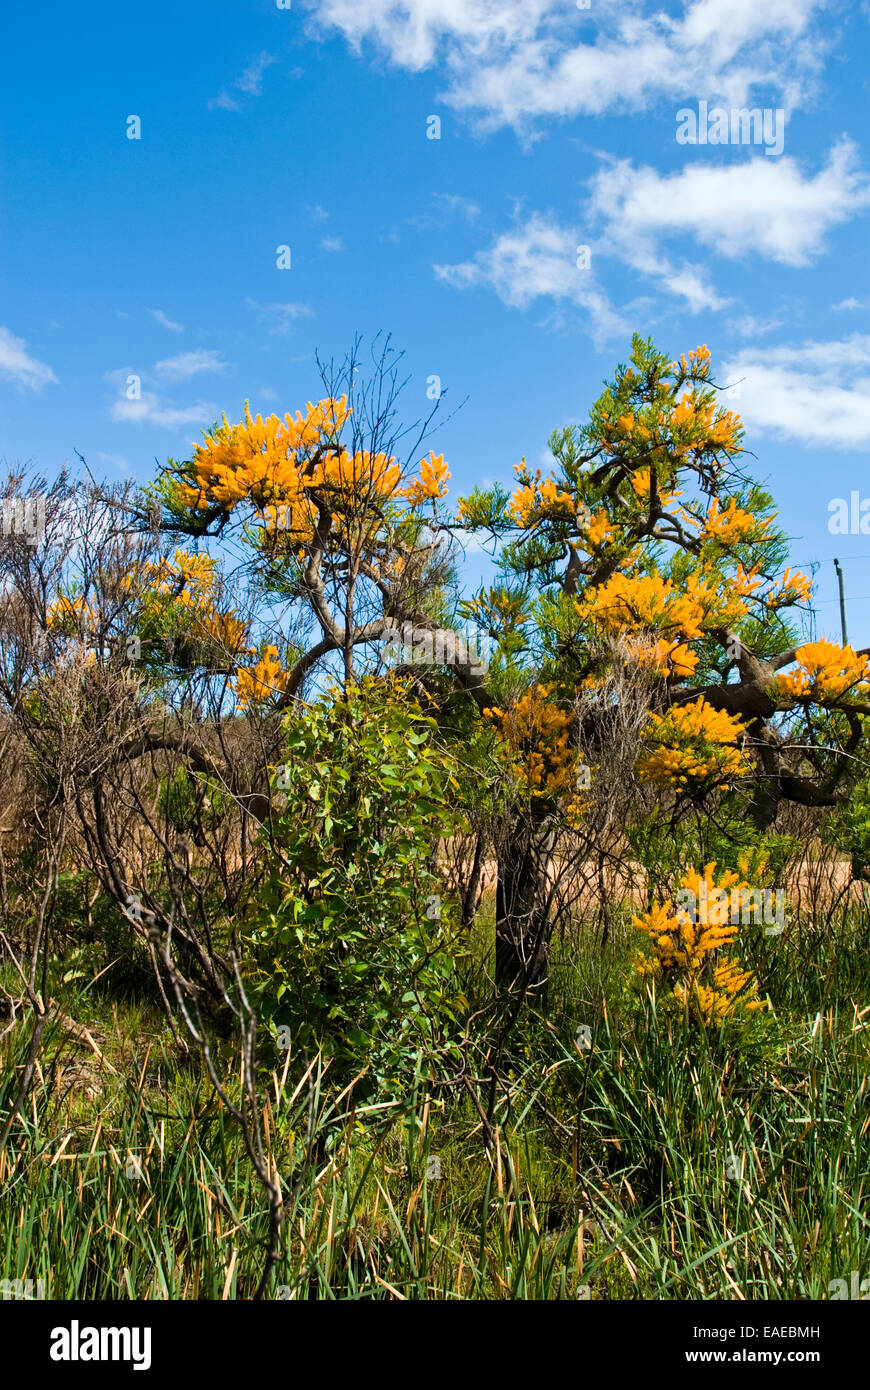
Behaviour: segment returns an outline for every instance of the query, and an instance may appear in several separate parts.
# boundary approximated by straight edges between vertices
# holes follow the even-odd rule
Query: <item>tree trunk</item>
[[[498,876],[496,896],[496,982],[506,988],[542,987],[547,980],[550,924],[547,902],[546,875],[547,851],[526,832],[512,838],[498,856]]]
[[[473,859],[469,877],[464,891],[462,905],[462,925],[467,931],[473,926],[480,896],[480,885],[483,869],[486,844],[485,837],[481,831],[477,837]]]
[[[759,776],[753,792],[750,810],[750,817],[756,829],[764,833],[770,830],[777,818],[781,796],[781,792],[777,777]]]

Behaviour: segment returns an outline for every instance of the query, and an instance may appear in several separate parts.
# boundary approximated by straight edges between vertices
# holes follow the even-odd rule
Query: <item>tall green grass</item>
[[[631,994],[631,929],[616,928],[605,952],[581,928],[558,944],[546,1018],[531,1011],[507,1039],[489,1139],[467,1086],[435,1085],[423,1060],[405,1108],[342,1117],[323,1092],[314,1098],[275,1071],[262,1077],[265,1134],[287,1201],[280,1259],[272,1271],[267,1297],[331,1299],[563,1299],[567,1298],[734,1299],[824,1299],[831,1279],[870,1274],[870,1087],[870,961],[867,914],[853,909],[822,935],[798,931],[748,944],[774,1012],[744,1034],[694,1028]],[[89,995],[68,993],[63,1005],[98,1038],[104,1062],[52,1026],[46,1033],[37,1080],[0,1160],[0,1279],[43,1279],[49,1297],[80,1299],[234,1299],[254,1296],[269,1240],[267,1203],[247,1160],[237,1125],[217,1101],[197,1061],[180,1055],[153,1004],[111,997],[111,971]],[[0,1041],[0,1118],[9,1112],[25,1058],[30,1024],[22,1021]],[[469,968],[468,994],[487,995],[486,956],[478,950]],[[581,1023],[593,1031],[591,1051],[574,1045]],[[225,1048],[227,1075],[234,1074],[232,1048]]]

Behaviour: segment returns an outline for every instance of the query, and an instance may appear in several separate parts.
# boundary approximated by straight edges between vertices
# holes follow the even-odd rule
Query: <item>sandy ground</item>
[[[639,863],[628,861],[619,868],[605,867],[602,883],[596,862],[590,859],[573,865],[555,860],[549,865],[548,880],[579,913],[599,909],[604,894],[611,908],[620,903],[630,902],[635,908],[645,906],[647,899],[646,876]],[[782,887],[790,916],[811,917],[829,911],[833,905],[862,902],[865,893],[870,893],[870,884],[853,878],[850,859],[827,859],[807,857],[796,866],[785,882],[770,887]],[[495,893],[498,867],[493,859],[484,863],[481,880],[481,897],[486,898]],[[459,887],[449,852],[441,859],[451,888]]]

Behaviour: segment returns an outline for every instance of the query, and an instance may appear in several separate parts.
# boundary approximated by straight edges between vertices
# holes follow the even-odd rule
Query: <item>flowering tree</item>
[[[472,805],[482,779],[501,788],[489,810],[498,822],[497,971],[505,983],[545,979],[551,910],[548,870],[565,827],[588,827],[578,853],[589,853],[601,828],[593,813],[608,780],[624,794],[633,777],[669,801],[673,814],[735,796],[760,833],[772,825],[783,799],[824,807],[844,799],[869,706],[867,655],[827,642],[800,642],[795,615],[810,598],[810,580],[787,567],[787,547],[768,494],[743,470],[741,421],[719,402],[706,347],[673,361],[637,337],[631,355],[594,404],[587,424],[555,433],[551,475],[519,465],[516,491],[476,489],[450,518],[442,510],[449,470],[442,456],[420,450],[429,421],[410,435],[396,424],[397,368],[386,350],[370,380],[360,383],[355,356],[325,374],[326,396],[295,415],[223,419],[183,463],[170,462],[151,493],[172,548],[137,575],[134,623],[144,663],[171,644],[163,678],[220,683],[217,711],[260,719],[261,769],[256,787],[229,778],[232,793],[261,821],[269,815],[269,768],[281,744],[281,718],[317,670],[339,677],[346,692],[362,671],[382,669],[399,631],[435,656],[443,676],[428,681],[430,702],[446,709],[466,767],[465,797]],[[499,546],[500,582],[458,604],[450,535],[456,528],[489,533]],[[61,595],[48,620],[58,628],[87,626],[83,595]],[[495,644],[488,672],[455,629],[461,615]],[[184,743],[200,776],[224,776],[226,759],[190,738]],[[228,599],[222,569],[237,553],[245,611]],[[127,739],[129,756],[165,745],[152,732]],[[632,753],[616,772],[607,752],[617,742]],[[643,691],[643,719],[625,713]],[[220,542],[221,564],[204,548],[210,537]]]
[[[446,515],[447,463],[423,444],[429,421],[410,435],[396,424],[397,375],[388,353],[361,384],[353,355],[326,379],[324,399],[293,416],[223,418],[183,462],[169,461],[145,506],[125,488],[108,498],[61,481],[49,496],[44,537],[3,538],[0,706],[34,781],[33,837],[42,836],[47,905],[54,910],[63,853],[81,860],[153,960],[169,1017],[207,1050],[206,1016],[244,1041],[246,1098],[235,1111],[271,1207],[275,1247],[282,1197],[261,1157],[255,1059],[258,1023],[243,986],[235,924],[254,921],[291,845],[298,870],[276,895],[256,950],[297,949],[297,917],[351,1012],[346,932],[358,934],[358,957],[388,991],[405,966],[414,980],[438,934],[416,899],[434,866],[415,867],[442,823],[412,817],[424,807],[417,713],[399,715],[408,779],[393,796],[388,709],[366,725],[374,801],[353,769],[354,704],[363,672],[384,674],[399,647],[430,654],[429,671],[413,673],[420,705],[454,753],[449,800],[478,816],[497,854],[496,973],[512,994],[507,1026],[528,989],[546,981],[557,863],[607,854],[606,836],[624,835],[643,794],[678,827],[681,817],[768,832],[783,801],[857,811],[843,833],[865,836],[866,806],[847,807],[870,709],[867,653],[800,637],[795,614],[810,600],[810,580],[786,567],[788,548],[767,493],[743,470],[740,420],[719,405],[706,348],[673,361],[636,338],[629,365],[619,367],[583,425],[553,435],[551,475],[519,465],[515,493],[478,489]],[[638,966],[647,985],[705,1023],[759,1010],[756,980],[744,966],[734,924],[709,913],[713,895],[754,892],[761,859],[746,870],[698,842],[698,854],[635,921],[650,944]],[[369,815],[353,870],[394,838],[408,865],[379,874],[339,920],[324,890],[319,859],[335,833],[331,806],[308,814],[307,752],[327,726],[348,844]],[[500,581],[460,603],[451,536],[461,530],[489,533],[499,547]],[[33,984],[49,938],[50,910],[24,930],[26,1001],[40,1022],[47,1005]],[[337,682],[337,707],[287,736],[297,702],[328,676]],[[284,817],[272,792],[277,762],[305,749],[287,784],[296,797]],[[456,630],[462,617],[493,641],[488,670]],[[343,848],[334,865],[335,900],[347,906],[350,862]],[[385,954],[376,960],[361,912],[369,906]],[[495,1077],[503,1041],[487,1039],[482,1065]],[[464,908],[473,907],[485,836],[480,836]],[[703,910],[680,904],[680,891],[704,898]],[[39,1033],[17,1103],[24,1103]],[[404,958],[388,942],[406,933]],[[437,979],[424,1010],[439,1005]]]
[[[439,609],[451,568],[436,509],[446,492],[449,469],[442,455],[417,456],[430,420],[411,433],[396,425],[395,402],[400,388],[394,359],[387,345],[370,380],[360,382],[355,354],[323,375],[331,394],[294,416],[253,416],[248,406],[240,423],[224,422],[206,434],[188,462],[170,464],[157,486],[164,529],[191,538],[241,536],[245,545],[245,563],[257,572],[265,590],[303,611],[307,619],[306,640],[280,653],[274,642],[263,648],[254,664],[240,666],[235,687],[244,705],[277,697],[278,708],[291,704],[311,671],[340,659],[346,687],[354,677],[356,652],[364,663],[405,623],[449,652],[451,667],[458,679],[482,700],[475,656],[440,626]]]
[[[478,596],[476,612],[503,640],[520,702],[544,680],[550,701],[574,717],[570,730],[575,762],[592,784],[614,720],[613,667],[627,666],[649,686],[650,717],[636,775],[672,795],[673,806],[702,805],[708,798],[742,790],[752,822],[762,832],[772,825],[782,800],[826,807],[846,798],[866,715],[870,714],[867,654],[825,641],[798,641],[794,614],[810,600],[811,580],[786,566],[788,548],[769,496],[741,467],[742,431],[738,416],[720,405],[706,346],[673,361],[636,336],[629,365],[621,365],[592,408],[588,424],[558,431],[550,441],[555,465],[549,477],[520,463],[515,493],[478,489],[459,504],[464,524],[500,539],[503,575],[500,613],[491,592]],[[555,824],[567,801],[557,775],[543,781],[541,758],[570,768],[564,725],[554,717],[537,721],[537,760],[531,773],[539,792],[522,811],[498,869],[503,880],[519,879],[497,926],[506,974],[540,971],[544,927],[539,920],[546,889],[528,846],[533,829]],[[573,815],[577,796],[567,797]]]

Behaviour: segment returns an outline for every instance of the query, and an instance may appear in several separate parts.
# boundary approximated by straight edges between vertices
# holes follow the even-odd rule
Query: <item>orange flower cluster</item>
[[[216,582],[217,561],[205,553],[193,553],[177,548],[172,559],[165,557],[156,564],[148,564],[145,574],[154,593],[170,596],[185,604],[197,604],[213,596]]]
[[[714,877],[716,865],[713,861],[700,873],[690,870],[680,881],[683,892],[678,895],[688,906],[675,907],[672,901],[653,906],[647,913],[633,918],[633,926],[646,935],[653,952],[634,961],[638,976],[666,989],[666,996],[677,1003],[690,1016],[706,1025],[740,1013],[750,1013],[763,1007],[755,977],[731,956],[720,957],[719,951],[733,944],[739,927],[727,919],[731,890],[744,891],[748,886],[732,871],[725,872],[717,881]]]
[[[711,354],[706,345],[701,345],[690,351],[688,355],[682,354],[679,361],[675,361],[670,364],[670,370],[675,372],[681,368],[683,375],[699,376],[706,378],[710,372]]]
[[[642,502],[648,504],[650,498],[651,484],[651,470],[648,466],[634,470],[631,474],[630,479],[632,487],[638,499]],[[666,509],[674,500],[684,495],[682,491],[667,487],[663,487],[660,478],[657,482],[657,491],[660,504]]]
[[[726,580],[713,568],[688,573],[681,591],[656,571],[638,574],[619,570],[604,583],[588,590],[575,601],[581,621],[610,636],[626,636],[638,662],[661,676],[684,679],[694,674],[699,658],[690,645],[715,628],[735,629],[750,611],[750,603],[763,581],[757,570],[740,567]],[[795,602],[811,581],[787,571],[778,585],[765,600],[769,608]]]
[[[741,418],[735,413],[717,408],[710,389],[694,387],[670,405],[654,404],[643,409],[625,411],[614,420],[607,413],[600,417],[601,432],[600,447],[607,452],[624,456],[635,452],[652,457],[663,463],[669,458],[678,462],[691,453],[711,455],[721,452],[732,453],[740,451]],[[633,384],[633,374],[626,373],[622,382]],[[710,354],[700,375],[706,377]]]
[[[697,980],[691,983],[685,981],[677,982],[672,993],[684,1009],[700,1018],[707,1025],[718,1022],[742,1010],[748,1013],[764,1008],[764,1002],[757,997],[758,984],[752,972],[742,969],[738,962],[727,957],[712,969],[709,985]]]
[[[782,576],[772,587],[764,597],[765,606],[771,611],[801,603],[808,603],[812,595],[812,579],[800,572],[794,572],[788,567]]]
[[[173,609],[179,609],[192,639],[215,645],[220,651],[236,655],[247,651],[247,625],[234,610],[220,610],[217,606],[217,561],[206,554],[195,554],[177,548],[172,559],[164,558],[158,563],[146,565],[145,575],[150,591],[143,604],[143,615],[156,617],[162,612],[171,618]]]
[[[420,477],[401,489],[402,468],[393,456],[361,450],[350,452],[340,444],[340,433],[350,414],[346,396],[308,403],[306,414],[254,417],[246,401],[244,421],[232,426],[224,415],[223,424],[204,435],[178,485],[178,501],[195,512],[217,508],[230,511],[241,503],[250,504],[263,524],[267,542],[275,545],[280,535],[304,557],[304,548],[313,541],[322,508],[378,509],[389,499],[405,498],[412,507],[445,496],[449,470],[442,456],[431,455],[420,462]],[[339,520],[331,510],[331,526]]]
[[[689,786],[707,789],[724,784],[749,770],[744,764],[736,743],[747,728],[741,719],[715,709],[702,697],[692,703],[672,707],[664,716],[651,714],[651,730],[656,746],[637,761],[637,772],[642,779],[682,788]]]
[[[606,510],[602,508],[592,516],[583,529],[583,535],[585,543],[584,548],[594,551],[598,549],[614,535],[614,528],[610,523]]]
[[[190,508],[204,510],[217,505],[229,511],[241,501],[250,501],[259,508],[275,503],[291,504],[301,496],[304,485],[302,470],[310,455],[329,447],[347,418],[346,397],[309,404],[305,417],[298,411],[296,418],[286,414],[283,420],[273,414],[264,421],[260,414],[254,418],[246,401],[244,423],[230,425],[224,413],[222,426],[204,434],[204,444],[195,446],[193,461],[194,477],[182,487],[181,500]]]
[[[437,500],[447,495],[446,481],[451,475],[442,455],[436,456],[430,449],[430,457],[420,461],[420,479],[414,479],[407,488],[399,489],[398,495],[404,496],[413,508],[429,500]]]
[[[847,695],[865,695],[869,687],[870,667],[867,658],[859,656],[851,646],[842,647],[825,639],[799,647],[794,654],[799,669],[786,673],[778,673],[775,679],[775,694],[780,701],[807,700],[826,701],[837,700]]]
[[[552,477],[542,479],[542,470],[538,468],[532,476],[524,458],[514,469],[521,485],[513,494],[508,509],[509,514],[520,526],[527,528],[544,519],[569,520],[575,516],[575,500],[567,490],[560,489]]]
[[[557,798],[566,794],[570,795],[569,817],[580,814],[584,806],[582,799],[575,796],[578,784],[578,767],[585,767],[570,743],[571,714],[559,709],[549,698],[552,688],[548,685],[535,685],[508,711],[495,708],[485,709],[484,714],[497,728],[504,742],[506,762],[512,775],[517,778],[533,798]]]
[[[576,602],[581,619],[607,634],[633,636],[643,639],[632,644],[638,661],[664,676],[688,677],[694,672],[699,658],[686,643],[701,635],[704,622],[716,599],[715,592],[706,588],[693,576],[685,593],[676,593],[673,582],[656,573],[631,575],[618,571],[606,582],[589,591]]]
[[[243,709],[268,701],[286,688],[290,673],[282,667],[276,646],[270,645],[256,664],[248,668],[241,667],[236,671],[234,682],[238,704]]]
[[[714,539],[726,545],[734,545],[749,538],[760,539],[769,531],[771,523],[770,519],[760,521],[752,514],[740,508],[733,498],[726,508],[722,509],[718,498],[714,496],[703,523],[703,539]]]
[[[100,620],[97,610],[81,596],[75,597],[62,595],[48,606],[46,614],[47,626],[51,629],[60,632],[65,636],[71,637],[86,634],[92,635],[97,632]]]
[[[220,651],[234,655],[246,652],[247,624],[233,612],[223,612],[204,606],[196,615],[194,625],[194,636],[200,639],[214,644]]]

